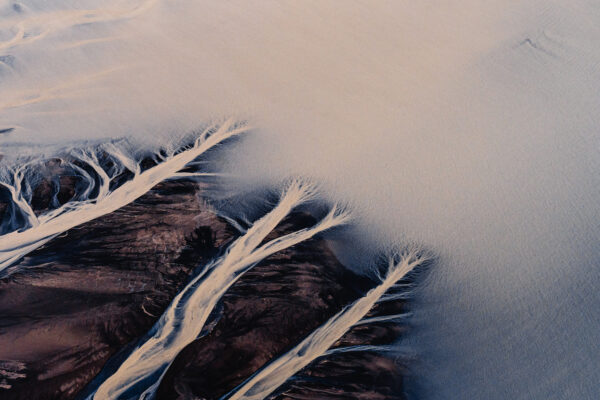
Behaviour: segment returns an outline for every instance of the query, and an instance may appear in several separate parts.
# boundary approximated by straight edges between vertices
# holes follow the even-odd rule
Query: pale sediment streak
[[[298,205],[314,196],[314,187],[299,181],[293,181],[285,191],[279,202],[273,210],[258,220],[238,239],[228,248],[223,256],[213,261],[178,294],[152,330],[153,335],[132,353],[112,376],[102,383],[94,394],[90,395],[89,399],[117,399],[135,386],[138,391],[145,389],[142,398],[152,397],[169,365],[183,348],[198,337],[211,313],[220,299],[242,274],[270,255],[309,239],[318,233],[347,222],[349,213],[334,206],[328,214],[312,227],[302,229],[274,239],[258,247],[268,234]]]
[[[150,10],[158,0],[147,0],[138,4],[131,8],[86,9],[82,10],[62,11],[50,12],[40,15],[34,15],[28,18],[23,18],[21,14],[16,18],[6,18],[0,22],[0,29],[4,29],[11,28],[16,31],[13,37],[4,41],[0,41],[0,51],[17,46],[29,44],[42,39],[56,31],[84,24],[114,22],[134,18]]]
[[[12,198],[13,205],[26,219],[28,228],[11,232],[0,236],[0,272],[8,267],[30,252],[41,246],[55,236],[76,226],[112,212],[134,201],[146,193],[154,186],[164,180],[172,177],[201,155],[218,144],[247,130],[248,126],[236,126],[230,119],[217,128],[211,127],[200,134],[190,149],[177,153],[168,154],[162,162],[151,168],[142,172],[139,164],[116,148],[111,149],[112,157],[133,173],[134,177],[112,191],[110,189],[111,178],[100,165],[98,160],[93,152],[81,152],[78,157],[94,170],[98,177],[98,193],[94,199],[71,202],[37,217],[23,196],[23,168],[19,167],[13,173],[11,179],[0,179],[0,185],[8,189]],[[90,195],[86,191],[85,196]]]
[[[389,268],[386,276],[378,286],[370,290],[366,295],[345,308],[308,336],[294,348],[270,363],[260,370],[231,392],[221,398],[224,399],[238,399],[255,400],[264,399],[299,371],[315,359],[325,355],[350,351],[386,350],[377,346],[356,346],[344,349],[327,350],[353,326],[358,324],[361,320],[386,292],[399,280],[406,276],[411,270],[424,261],[422,257],[413,252],[403,254],[399,262],[390,261]]]

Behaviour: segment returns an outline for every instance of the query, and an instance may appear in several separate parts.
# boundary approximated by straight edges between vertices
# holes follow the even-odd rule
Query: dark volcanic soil
[[[109,359],[145,334],[153,325],[175,295],[187,282],[195,268],[212,257],[238,234],[225,221],[217,217],[200,196],[207,187],[187,181],[162,183],[130,205],[67,232],[26,257],[0,280],[0,399],[73,399],[98,374]],[[214,314],[206,334],[183,349],[168,370],[158,390],[157,399],[216,399],[231,390],[272,359],[293,347],[311,332],[375,284],[347,270],[337,259],[324,239],[316,238],[269,257],[241,277],[226,294]],[[270,397],[279,399],[403,399],[401,363],[393,357],[372,352],[350,352],[325,357],[315,361]],[[33,191],[32,205],[37,213],[67,202],[76,192],[77,178],[66,174],[59,164],[49,163],[51,170]],[[403,332],[403,326],[388,322],[354,327],[335,346],[392,344]],[[268,238],[273,238],[316,223],[315,219],[305,214],[292,214]],[[370,315],[404,312],[405,305],[402,301],[377,306]],[[0,198],[0,214],[7,208]]]
[[[379,400],[405,400],[404,381],[409,372],[405,365],[407,361],[406,357],[396,356],[385,353],[361,351],[334,354],[316,360],[304,369],[272,395],[269,399],[285,400],[344,399]],[[394,321],[388,321],[355,326],[335,344],[332,348],[343,348],[351,346],[374,345],[393,345],[406,330],[406,326]],[[366,317],[397,314],[406,312],[406,303],[402,301],[394,301],[376,305]]]
[[[210,333],[187,346],[178,356],[163,380],[158,392],[158,399],[218,398],[231,390],[272,358],[293,346],[351,301],[358,297],[372,283],[349,272],[337,259],[322,239],[313,239],[269,257],[242,276],[225,295],[219,321]],[[296,214],[282,223],[271,236],[279,236],[317,222],[312,218]]]
[[[198,197],[196,184],[168,182],[159,185],[135,202],[115,212],[75,228],[29,255],[17,267],[16,272],[0,280],[0,399],[65,399],[74,397],[102,367],[113,354],[130,341],[144,334],[154,323],[178,291],[186,282],[191,271],[234,235],[230,227],[214,215]]]
[[[217,399],[230,391],[271,360],[293,347],[346,305],[365,293],[374,283],[349,271],[338,261],[323,239],[314,239],[277,254],[263,261],[242,277],[224,296],[218,322],[210,334],[198,339],[183,350],[169,369],[159,388],[157,400],[186,399]],[[404,399],[401,363],[395,357],[372,352],[351,352],[329,356],[316,360],[269,398],[275,399]],[[405,328],[391,321],[355,326],[333,346],[342,347],[360,345],[389,345],[396,341]],[[278,236],[312,223],[312,218],[296,214],[275,231]],[[405,311],[405,303],[396,301],[376,306],[366,317],[401,313]]]

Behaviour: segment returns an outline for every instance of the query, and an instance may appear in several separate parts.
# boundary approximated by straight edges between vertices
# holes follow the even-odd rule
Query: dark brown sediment
[[[329,355],[316,360],[298,373],[268,399],[282,400],[351,399],[370,400],[406,400],[404,381],[410,375],[407,366],[408,358],[397,353],[378,351],[353,351]],[[353,326],[331,349],[365,345],[384,346],[393,346],[407,330],[407,325],[394,320]],[[397,300],[375,305],[365,318],[383,315],[392,315],[406,312],[407,306],[405,301]]]
[[[64,166],[64,161],[60,159],[52,159],[44,163],[43,168],[38,168],[41,172],[41,178],[33,190],[32,194],[31,205],[34,212],[38,215],[48,210],[64,204],[73,199],[76,193],[76,186],[81,183],[81,178]]]
[[[24,258],[13,272],[0,280],[0,399],[71,399],[97,374],[108,359],[126,344],[146,333],[186,282],[193,269],[214,255],[219,247],[234,236],[234,231],[198,197],[199,185],[189,182],[163,182],[134,202],[112,213],[72,229]]]
[[[189,181],[169,181],[160,184],[134,202],[112,213],[71,229],[25,257],[0,280],[0,399],[74,399],[96,377],[111,358],[145,335],[189,279],[195,269],[215,255],[238,234],[228,223],[216,215],[202,197],[209,186]],[[271,360],[293,347],[344,307],[365,293],[375,283],[352,272],[342,265],[323,238],[318,237],[268,257],[242,276],[226,293],[213,314],[204,335],[183,348],[167,371],[157,391],[157,399],[216,399],[230,391]],[[406,372],[394,356],[373,352],[352,352],[323,357],[310,364],[270,397],[281,399],[403,399],[403,377]],[[45,164],[48,171],[33,189],[32,206],[36,213],[44,212],[73,198],[80,179],[62,167],[60,160],[52,160]],[[397,323],[383,322],[353,327],[334,347],[392,344],[406,329]],[[271,239],[314,224],[318,221],[306,213],[292,213],[265,240]],[[405,312],[405,302],[397,301],[376,306],[369,316]]]
[[[325,240],[317,238],[271,256],[246,273],[224,296],[218,322],[209,334],[195,341],[182,350],[169,369],[159,388],[157,399],[219,399],[269,362],[293,347],[344,307],[361,296],[376,283],[352,273],[338,261]],[[407,372],[400,357],[376,351],[335,354],[317,359],[269,397],[276,399],[404,399],[403,378]],[[393,320],[354,326],[332,348],[362,345],[393,345],[407,328]],[[376,305],[365,317],[398,314],[407,311],[404,301],[392,301]],[[293,214],[288,220],[274,231],[273,236],[278,236],[312,223],[311,218],[304,215]]]
[[[228,392],[270,360],[296,344],[352,300],[358,297],[371,283],[347,270],[338,260],[329,248],[325,240],[317,238],[280,252],[264,260],[240,278],[224,296],[218,323],[209,334],[195,341],[182,350],[169,369],[158,390],[158,399],[178,399],[197,398],[216,399]],[[272,233],[272,237],[283,235],[316,222],[313,218],[300,214],[293,214]]]

